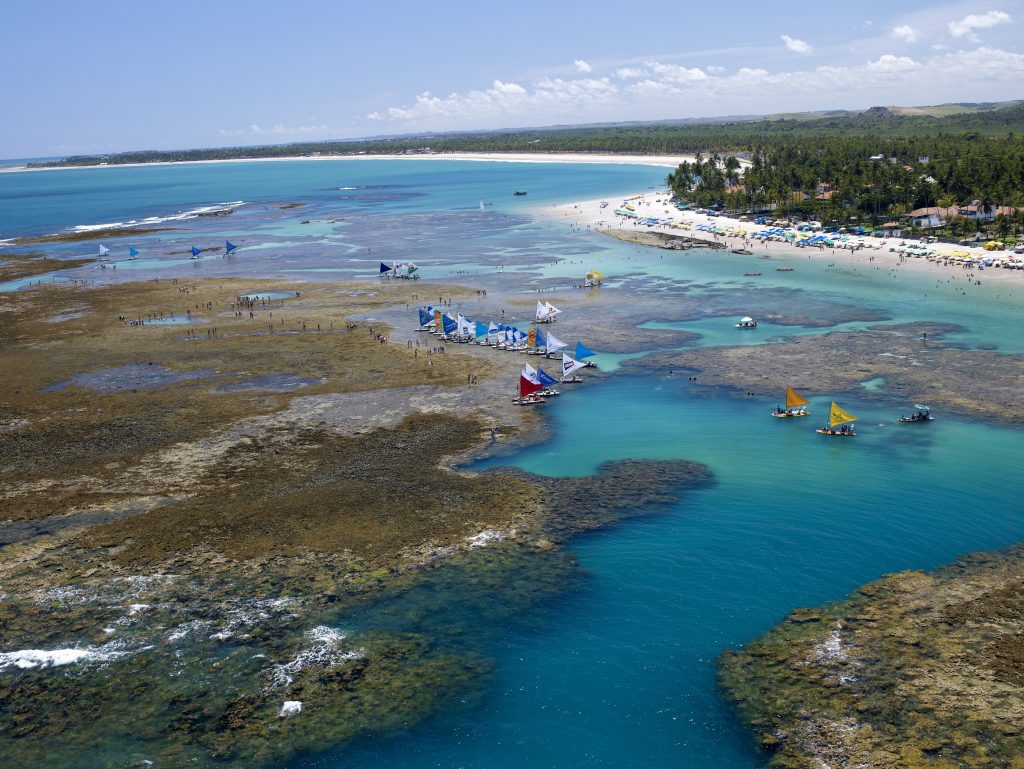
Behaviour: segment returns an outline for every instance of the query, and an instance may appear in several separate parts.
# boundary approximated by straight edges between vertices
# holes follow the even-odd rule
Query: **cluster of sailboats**
[[[418,267],[412,262],[406,263],[400,263],[394,262],[390,265],[380,261],[379,272],[380,277],[405,279],[410,280],[416,280],[420,278],[418,271]]]
[[[512,325],[492,321],[488,323],[473,320],[460,313],[453,314],[430,306],[419,308],[419,330],[436,335],[447,342],[485,346],[500,350],[531,355],[560,363],[561,371],[557,378],[547,373],[539,365],[536,369],[528,363],[524,365],[519,378],[517,394],[512,403],[524,406],[539,404],[560,394],[556,386],[583,382],[576,372],[596,364],[585,359],[597,354],[578,340],[571,356],[566,350],[570,347],[552,333],[532,325],[524,330]],[[538,302],[534,324],[553,322],[561,311],[547,302]]]
[[[225,241],[224,254],[225,256],[233,254],[237,250],[237,246],[229,241]],[[105,257],[110,255],[111,249],[99,243],[98,248],[98,253],[99,257]],[[191,259],[200,259],[203,249],[193,246],[191,248]],[[133,247],[129,247],[128,251],[130,260],[135,260],[141,252]]]
[[[858,418],[842,408],[832,400],[830,407],[828,423],[815,430],[819,434],[840,437],[856,437],[854,423]],[[809,416],[810,412],[806,407],[810,402],[791,387],[787,387],[785,408],[779,406],[772,412],[772,416],[778,418],[791,418]],[[901,423],[908,423],[929,422],[934,420],[928,406],[916,405],[915,410],[910,416],[902,416],[897,420]]]

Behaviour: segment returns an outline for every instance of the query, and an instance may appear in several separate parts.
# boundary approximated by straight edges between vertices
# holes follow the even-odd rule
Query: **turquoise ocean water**
[[[669,376],[638,377],[624,371],[600,383],[588,382],[545,407],[553,426],[551,440],[480,467],[512,465],[543,475],[587,475],[608,459],[681,458],[705,462],[716,475],[713,486],[688,493],[677,507],[579,538],[571,544],[585,573],[559,594],[518,613],[484,611],[496,597],[460,573],[438,574],[427,587],[369,608],[357,621],[362,628],[414,626],[493,658],[496,673],[483,692],[405,733],[290,762],[289,769],[585,767],[666,767],[754,769],[764,763],[714,687],[714,658],[771,627],[792,608],[841,598],[857,586],[893,570],[934,567],[968,551],[1005,546],[1024,538],[1024,510],[1015,466],[1024,444],[1019,431],[941,414],[929,425],[897,425],[895,419],[909,404],[859,400],[857,393],[840,394],[843,406],[862,417],[856,441],[830,441],[812,433],[818,418],[779,421],[767,415],[776,402],[740,398]],[[762,278],[743,278],[752,258],[700,251],[672,254],[635,247],[526,215],[530,207],[645,190],[663,180],[662,168],[444,162],[312,161],[0,174],[0,238],[148,217],[233,201],[247,201],[230,218],[180,220],[175,231],[138,239],[152,260],[132,269],[74,271],[82,279],[225,274],[331,279],[371,275],[380,255],[417,259],[430,278],[465,281],[509,292],[571,284],[586,263],[612,276],[609,287],[627,303],[632,292],[658,292],[670,308],[673,297],[694,292],[707,299],[701,318],[668,323],[653,310],[645,325],[701,332],[703,344],[728,344],[736,334],[716,307],[785,305],[791,311],[821,312],[820,301],[870,310],[890,323],[940,321],[960,326],[953,339],[966,346],[1024,353],[1024,315],[1017,292],[992,280],[971,288],[959,274],[879,270],[852,260],[794,257],[761,263]],[[214,243],[226,237],[242,244],[240,259],[185,260],[173,253],[193,242]],[[753,343],[831,329],[764,325],[742,342]],[[95,251],[93,242],[47,249],[56,258]],[[832,393],[813,397],[812,413],[823,414]],[[278,202],[303,202],[305,206],[282,214]],[[530,189],[526,200],[510,197],[516,188]],[[774,273],[782,263],[797,267],[793,273]],[[609,369],[626,356],[604,356]],[[127,239],[107,244],[125,251]]]

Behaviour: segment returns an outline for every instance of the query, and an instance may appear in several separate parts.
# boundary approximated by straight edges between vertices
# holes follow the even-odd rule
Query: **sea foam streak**
[[[88,232],[119,228],[144,227],[174,221],[179,221],[194,218],[217,211],[240,207],[246,203],[242,201],[232,201],[223,203],[199,207],[160,217],[156,216],[138,220],[133,219],[125,221],[83,225],[78,225],[73,228],[73,232]]]
[[[125,649],[123,642],[111,642],[104,645],[47,650],[29,649],[0,653],[0,670],[12,666],[23,669],[44,668],[87,662],[105,662],[119,658],[138,650]]]

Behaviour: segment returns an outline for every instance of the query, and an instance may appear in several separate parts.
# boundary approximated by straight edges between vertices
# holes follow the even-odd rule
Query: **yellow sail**
[[[790,409],[801,406],[808,405],[809,401],[795,392],[792,387],[787,387],[786,394],[786,407]]]
[[[840,407],[834,402],[831,403],[830,411],[829,424],[831,428],[835,428],[838,425],[844,424],[856,420],[857,418]]]
[[[528,331],[527,338],[527,342],[529,347],[536,347],[536,330],[534,327],[530,327]]]
[[[604,277],[605,277],[605,275],[598,272],[591,270],[591,275],[593,279],[600,279]]]

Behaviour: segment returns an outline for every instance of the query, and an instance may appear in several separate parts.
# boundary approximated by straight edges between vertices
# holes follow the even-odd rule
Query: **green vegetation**
[[[229,159],[400,153],[428,146],[433,153],[463,151],[697,154],[697,163],[685,163],[667,179],[677,198],[703,206],[718,204],[737,210],[768,210],[840,224],[854,222],[877,225],[921,208],[966,206],[979,201],[986,216],[952,215],[938,234],[961,238],[981,231],[1006,239],[1024,229],[1024,213],[1007,210],[998,216],[998,207],[1024,208],[1024,102],[904,108],[877,107],[863,112],[783,115],[770,118],[658,124],[631,124],[413,136],[253,147],[131,152],[104,156],[77,156],[32,167],[50,167]],[[750,163],[742,173],[740,158]]]

